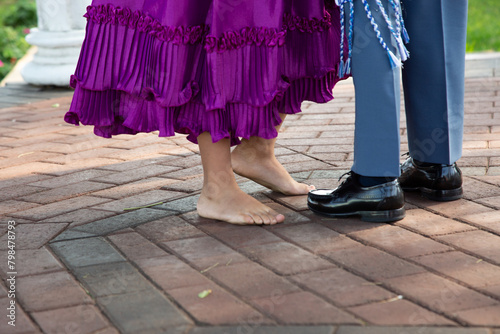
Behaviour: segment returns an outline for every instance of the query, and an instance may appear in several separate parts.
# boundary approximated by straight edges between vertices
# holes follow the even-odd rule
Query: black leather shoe
[[[310,210],[318,214],[330,217],[344,217],[356,215],[361,216],[361,220],[369,222],[377,222],[382,223],[400,220],[405,217],[404,200],[404,194],[397,180],[370,187],[365,187],[361,186],[355,173],[351,172],[349,177],[337,188],[333,190],[314,190],[309,193],[308,198],[308,206]]]
[[[420,163],[409,157],[401,166],[401,175],[399,179],[401,186],[404,191],[419,191],[425,197],[431,200],[440,201],[451,201],[460,199],[463,195],[462,182],[462,174],[456,163],[448,165]]]

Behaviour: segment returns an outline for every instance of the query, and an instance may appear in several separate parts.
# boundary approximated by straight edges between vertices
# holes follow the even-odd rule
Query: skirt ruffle
[[[259,30],[242,28],[237,34],[228,31],[218,37],[211,36],[210,25],[179,27],[168,26],[139,11],[127,10],[109,4],[88,7],[87,32],[77,69],[70,83],[75,92],[70,109],[65,116],[65,121],[72,124],[94,125],[95,135],[109,138],[115,135],[159,131],[159,137],[172,136],[176,133],[188,134],[188,140],[197,143],[196,139],[202,132],[209,132],[214,142],[230,137],[233,145],[238,144],[241,138],[256,136],[268,139],[277,137],[276,126],[281,123],[280,113],[293,114],[300,112],[303,100],[324,103],[333,99],[332,90],[338,80],[337,71],[340,58],[340,36],[339,9],[330,5],[320,18],[304,18],[288,13],[284,14],[282,29],[267,28]]]

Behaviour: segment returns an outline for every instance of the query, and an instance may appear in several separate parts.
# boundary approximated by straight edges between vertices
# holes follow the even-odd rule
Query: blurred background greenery
[[[11,70],[19,58],[23,56],[29,48],[29,44],[25,41],[25,37],[31,27],[37,26],[36,5],[35,0],[0,0],[0,80],[2,80]]]
[[[37,26],[36,7],[35,0],[0,0],[0,81],[4,78],[13,67],[18,59],[22,57],[28,49],[29,45],[25,40],[25,36],[31,27]],[[500,0],[469,0],[469,15],[467,49],[468,52],[492,51],[500,51]],[[425,18],[421,21],[425,25]]]
[[[468,27],[467,50],[468,52],[489,51],[500,51],[500,0],[469,0],[469,16]]]

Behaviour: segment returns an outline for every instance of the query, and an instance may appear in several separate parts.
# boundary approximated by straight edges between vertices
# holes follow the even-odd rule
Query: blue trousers
[[[411,157],[420,161],[432,163],[450,164],[458,160],[462,153],[464,102],[464,78],[467,10],[468,4],[467,0],[402,0],[403,13],[410,41],[407,46],[411,57],[404,65],[402,72],[409,147]],[[392,69],[389,62],[386,51],[382,48],[368,19],[361,0],[354,0],[354,30],[352,72],[355,88],[356,110],[354,154],[353,171],[364,176],[383,177],[398,177],[400,173],[400,92],[401,72],[399,68]],[[368,0],[374,17],[379,26],[383,37],[393,52],[397,54],[396,45],[374,0]],[[382,0],[388,12],[392,11],[386,0]]]

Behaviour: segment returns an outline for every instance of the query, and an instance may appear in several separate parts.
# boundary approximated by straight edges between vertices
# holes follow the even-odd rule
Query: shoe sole
[[[406,217],[405,207],[393,210],[377,211],[358,211],[350,213],[326,213],[316,210],[312,208],[308,205],[309,209],[316,214],[328,217],[335,218],[342,218],[354,216],[360,216],[361,220],[366,222],[379,223],[389,223],[401,220]]]
[[[424,197],[430,200],[442,202],[454,201],[463,198],[463,191],[462,187],[454,189],[448,190],[436,190],[423,187],[413,188],[406,188],[402,187],[403,191],[410,192],[419,192]]]

